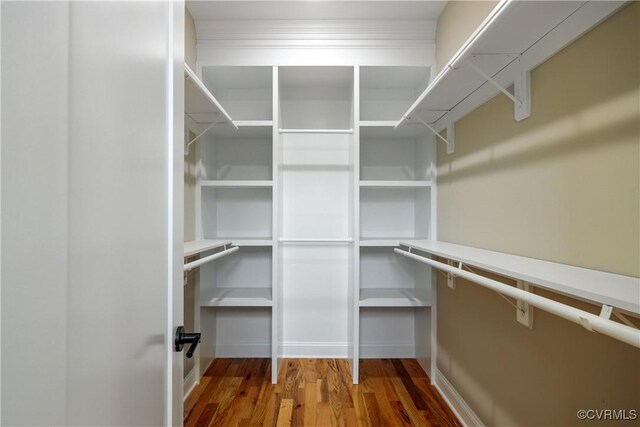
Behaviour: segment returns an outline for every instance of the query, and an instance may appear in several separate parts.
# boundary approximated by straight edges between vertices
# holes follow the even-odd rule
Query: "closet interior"
[[[207,242],[199,257],[217,256],[201,266],[195,286],[195,328],[202,330],[202,343],[194,365],[192,378],[202,375],[214,358],[271,357],[272,382],[277,381],[281,357],[349,358],[354,384],[359,382],[359,361],[364,358],[415,358],[432,380],[435,374],[436,312],[436,269],[445,270],[450,287],[455,287],[455,275],[469,264],[491,272],[508,271],[507,277],[528,279],[517,286],[528,293],[529,283],[552,290],[564,289],[564,277],[546,278],[524,275],[518,270],[504,269],[464,256],[464,247],[438,252],[436,229],[437,198],[436,145],[449,154],[455,151],[455,121],[500,92],[513,102],[513,120],[520,121],[531,115],[530,70],[612,12],[616,5],[590,3],[584,8],[573,2],[517,2],[501,1],[451,59],[436,73],[434,51],[423,44],[424,58],[380,49],[376,54],[386,57],[344,55],[337,44],[335,60],[328,60],[319,48],[312,59],[288,39],[258,47],[246,43],[247,50],[228,59],[219,55],[225,42],[212,22],[200,22],[197,71],[185,71],[193,89],[187,91],[186,151],[195,150],[195,242]],[[623,293],[633,286],[625,278],[607,277]],[[514,297],[519,305],[518,321],[529,326],[524,300]],[[613,291],[590,298],[597,303],[606,302]],[[194,105],[189,97],[201,97],[208,106]],[[583,289],[571,287],[570,295],[582,295]],[[432,261],[439,255],[449,261],[445,264]],[[249,32],[241,23],[238,32]]]

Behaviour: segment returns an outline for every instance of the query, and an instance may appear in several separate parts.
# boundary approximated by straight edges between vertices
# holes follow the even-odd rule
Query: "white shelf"
[[[200,306],[203,307],[269,307],[273,305],[272,301],[271,288],[219,288],[215,290],[214,297],[206,301],[201,301]]]
[[[234,120],[234,123],[239,127],[237,128],[248,127],[272,127],[273,125],[273,121],[271,120]]]
[[[361,143],[367,144],[377,140],[383,140],[395,143],[405,141],[413,141],[431,133],[422,123],[407,123],[401,127],[395,128],[397,122],[366,122],[367,126],[363,126],[361,121],[360,131]]]
[[[385,120],[378,121],[374,121],[368,120],[362,121],[362,119],[359,123],[360,128],[361,127],[389,127],[394,128],[397,123],[397,121],[389,121],[391,120],[383,121]]]
[[[615,274],[541,260],[448,243],[428,240],[402,240],[401,244],[438,256],[462,262],[469,265],[504,276],[525,281],[533,285],[572,297],[591,302],[608,305],[640,315],[640,278]]]
[[[377,239],[373,238],[369,239],[363,237],[360,241],[360,247],[395,247],[399,245],[399,242],[404,238],[391,238]]]
[[[185,62],[184,67],[184,72],[186,80],[185,89],[185,113],[198,123],[211,123],[215,121],[228,122],[234,123],[231,117],[198,77],[189,67]]]
[[[184,245],[184,257],[187,257],[195,255],[211,250],[223,247],[225,245],[230,245],[232,244],[231,240],[227,239],[223,239],[219,240],[200,240],[185,242]]]
[[[502,0],[430,84],[417,98],[398,122],[399,126],[418,111],[422,120],[435,124],[436,131],[442,129],[448,122],[452,122],[483,103],[498,91],[467,63],[471,60],[485,73],[507,87],[521,70],[531,70],[612,13],[625,2],[621,1],[601,2],[575,2],[569,1],[529,2],[510,0]],[[484,95],[479,94],[479,89],[483,86]],[[468,98],[474,98],[469,102],[462,103]]]
[[[232,187],[237,188],[241,187],[248,188],[267,188],[273,186],[273,181],[269,180],[204,180],[199,183],[203,187],[214,187],[227,188]]]
[[[250,239],[244,238],[242,239],[232,239],[233,245],[241,247],[264,247],[273,246],[273,241],[270,239]]]
[[[360,288],[360,307],[431,307],[431,302],[419,297],[415,289],[397,288]]]
[[[431,181],[396,181],[392,180],[376,181],[370,180],[372,181],[360,181],[360,187],[379,188],[424,188],[433,186]]]
[[[354,129],[288,129],[280,128],[278,133],[285,134],[352,134]]]

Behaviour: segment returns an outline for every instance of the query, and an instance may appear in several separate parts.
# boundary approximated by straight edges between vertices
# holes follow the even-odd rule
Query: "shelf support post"
[[[521,59],[518,59],[518,63],[519,71],[514,81],[514,96],[522,102],[515,104],[514,117],[517,122],[521,121],[527,118],[531,115],[531,91],[530,70],[522,70]]]
[[[517,122],[521,121],[529,117],[531,112],[530,97],[530,70],[520,70],[517,75],[514,81],[514,94],[511,93],[492,77],[487,74],[477,65],[474,62],[476,55],[473,55],[469,61],[467,62],[472,69],[511,100],[514,104],[514,117]],[[519,57],[518,65],[521,69],[521,60]]]
[[[449,272],[447,272],[447,283],[448,287],[454,290],[456,289],[456,277],[453,273]],[[446,261],[448,265],[452,266],[454,265],[453,260],[450,259]]]
[[[534,328],[533,327],[533,307],[526,302],[518,299],[517,301],[516,319],[519,323],[525,326],[530,329]],[[523,290],[527,292],[532,292],[532,288],[530,284],[526,282],[521,280],[517,280],[517,288]]]

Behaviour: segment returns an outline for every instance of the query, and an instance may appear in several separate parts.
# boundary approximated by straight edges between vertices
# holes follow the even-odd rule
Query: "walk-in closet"
[[[0,424],[10,426],[364,426],[638,426],[640,407],[640,1],[610,0],[265,0],[35,1],[1,0],[0,5],[0,333]]]

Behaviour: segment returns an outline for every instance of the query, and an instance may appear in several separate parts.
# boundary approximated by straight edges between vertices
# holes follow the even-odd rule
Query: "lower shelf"
[[[213,298],[205,301],[201,301],[200,306],[203,307],[269,307],[273,305],[271,292],[271,288],[219,288],[215,290]]]
[[[405,288],[362,288],[360,291],[360,307],[431,307],[431,302],[419,296],[415,289]]]

